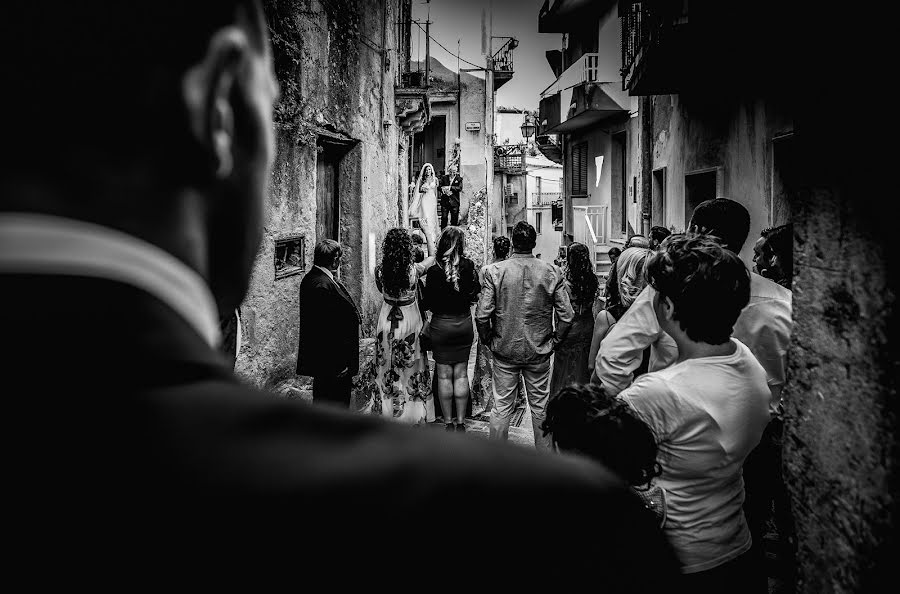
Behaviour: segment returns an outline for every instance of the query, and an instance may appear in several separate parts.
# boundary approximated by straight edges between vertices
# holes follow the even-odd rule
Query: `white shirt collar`
[[[49,275],[72,275],[113,280],[142,289],[165,303],[190,324],[211,347],[216,348],[221,341],[217,307],[205,279],[173,255],[150,243],[117,230],[91,223],[67,218],[27,213],[0,213],[0,273],[29,273]]]
[[[331,270],[328,269],[321,266],[315,265],[315,267],[325,272],[332,281],[335,281],[335,278]]]

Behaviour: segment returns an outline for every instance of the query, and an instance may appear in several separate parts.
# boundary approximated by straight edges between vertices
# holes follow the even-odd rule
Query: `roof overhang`
[[[538,24],[538,33],[565,33],[571,31],[579,22],[583,23],[586,18],[600,17],[605,15],[618,4],[618,0],[546,0],[539,13]]]
[[[568,106],[568,113],[566,118],[553,127],[542,130],[541,134],[563,134],[598,125],[629,115],[629,99],[627,95],[616,88],[617,84],[605,83],[583,83],[573,89],[571,106]]]

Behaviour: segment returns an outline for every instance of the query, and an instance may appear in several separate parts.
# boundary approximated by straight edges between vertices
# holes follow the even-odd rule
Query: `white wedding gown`
[[[419,200],[413,204],[418,207],[416,210],[411,209],[410,215],[419,217],[420,225],[425,235],[429,254],[435,254],[438,231],[437,208],[437,197],[436,193],[437,185],[437,181],[435,177],[431,177],[428,181],[423,181],[420,189]]]

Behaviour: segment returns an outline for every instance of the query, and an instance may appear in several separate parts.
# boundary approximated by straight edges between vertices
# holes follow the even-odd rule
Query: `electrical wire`
[[[451,51],[433,36],[429,33],[426,32],[429,38],[433,41],[440,47],[449,54],[456,57],[463,62],[476,68],[481,69],[485,68],[463,58],[457,53]],[[424,33],[425,30],[419,22],[413,21]]]

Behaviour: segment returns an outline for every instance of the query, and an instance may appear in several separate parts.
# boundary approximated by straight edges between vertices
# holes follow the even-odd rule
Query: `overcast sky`
[[[492,7],[494,36],[513,36],[520,41],[514,53],[514,77],[497,92],[496,104],[500,106],[537,110],[539,102],[539,93],[556,80],[545,58],[545,51],[561,47],[561,34],[541,34],[537,32],[539,12],[544,0],[431,0],[430,4],[422,0],[413,0],[413,17],[424,21],[430,9],[431,36],[452,51],[452,56],[432,42],[430,53],[450,70],[456,71],[456,47],[459,38],[461,57],[483,67],[485,63],[481,49],[482,28],[481,21],[482,9],[489,11]],[[412,37],[412,59],[424,58],[424,35],[414,25]],[[495,40],[495,52],[503,40]],[[461,62],[462,69],[473,67]],[[473,74],[483,77],[481,73],[473,72]],[[421,50],[416,46],[421,42]]]

